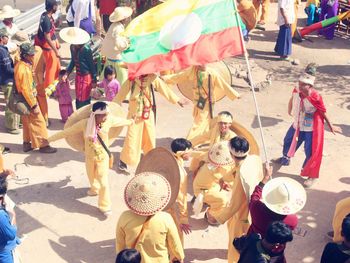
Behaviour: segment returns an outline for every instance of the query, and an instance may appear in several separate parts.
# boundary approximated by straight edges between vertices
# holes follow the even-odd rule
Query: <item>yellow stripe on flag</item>
[[[176,16],[189,14],[195,9],[227,0],[169,0],[149,10],[148,11],[132,20],[123,33],[123,35],[128,36],[139,36],[148,34],[160,31],[164,24]]]

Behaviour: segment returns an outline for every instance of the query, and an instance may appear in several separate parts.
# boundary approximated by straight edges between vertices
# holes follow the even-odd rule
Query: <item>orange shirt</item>
[[[33,79],[32,69],[32,65],[29,64],[21,60],[15,65],[14,72],[14,77],[16,85],[17,91],[22,94],[29,105],[31,107],[35,106],[37,103],[36,94],[35,83]]]

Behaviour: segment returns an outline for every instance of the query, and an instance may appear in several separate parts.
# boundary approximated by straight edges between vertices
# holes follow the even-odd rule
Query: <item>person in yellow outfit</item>
[[[236,263],[239,259],[239,253],[232,244],[235,237],[240,237],[246,233],[250,227],[249,218],[249,198],[248,200],[249,193],[247,194],[242,182],[240,170],[244,160],[246,160],[249,152],[249,142],[243,137],[236,136],[230,140],[229,144],[230,148],[230,151],[235,163],[235,167],[233,173],[234,178],[231,200],[229,206],[225,207],[219,215],[215,217],[216,221],[222,224],[227,221],[227,225],[229,234],[228,255],[228,263]],[[251,180],[252,188],[259,183],[260,179],[261,178],[257,177]],[[223,181],[219,183],[222,185]]]
[[[301,3],[301,0],[294,0],[294,16],[295,18],[293,24],[291,25],[291,29],[292,37],[293,37],[295,33],[297,28],[298,14],[298,9]]]
[[[350,213],[350,196],[339,201],[336,205],[332,223],[333,229],[333,233],[331,232],[330,231],[329,236],[333,236],[333,242],[337,242],[335,243],[341,242],[345,239],[344,238],[341,234],[342,223],[344,218]]]
[[[257,12],[253,4],[250,0],[238,0],[237,3],[237,9],[242,20],[245,25],[246,25],[248,32],[255,28],[255,27],[257,23]]]
[[[203,161],[206,157],[208,149],[206,148],[201,148],[200,145],[209,143],[209,148],[215,143],[222,141],[228,141],[237,135],[230,129],[233,121],[233,117],[231,113],[227,111],[221,111],[218,115],[213,121],[208,131],[193,138],[191,142],[194,147],[199,146],[196,150],[196,157],[193,156],[190,167],[190,171],[197,173],[199,167],[200,161]],[[202,154],[198,153],[202,150]]]
[[[195,137],[207,132],[209,129],[210,122],[213,118],[213,105],[216,100],[217,102],[218,92],[229,97],[232,100],[241,96],[213,70],[211,70],[205,66],[194,66],[175,74],[164,76],[161,78],[168,84],[172,84],[191,83],[192,93],[192,101],[194,106],[193,111],[193,124],[186,138],[191,141]]]
[[[257,25],[261,27],[261,26],[264,27],[267,20],[269,10],[270,0],[253,0],[253,4],[256,10],[257,14],[257,18],[258,20]],[[259,13],[260,11],[260,5],[261,7],[261,14]]]
[[[38,137],[46,138],[48,137],[46,125],[38,104],[36,97],[35,83],[33,77],[32,68],[35,51],[34,46],[29,43],[23,43],[20,47],[20,52],[21,60],[15,65],[14,74],[15,85],[18,93],[22,94],[29,108],[30,113],[27,115],[22,115],[23,131],[23,151],[26,152],[30,151],[36,148],[40,148],[39,151],[43,153],[54,153],[58,150],[47,144],[43,145],[39,140]]]
[[[220,188],[220,180],[223,180],[228,183],[232,183],[232,170],[234,166],[234,161],[231,157],[227,141],[215,143],[210,149],[205,164],[201,166],[193,182],[193,191],[196,198],[194,205],[194,210],[197,215],[200,213],[203,203],[207,204],[209,207],[206,212],[205,217],[209,224],[215,225],[215,218],[219,216],[228,203],[229,199],[228,193]]]
[[[180,238],[184,245],[184,240],[183,233],[187,234],[191,233],[191,227],[189,223],[188,215],[187,200],[187,196],[188,176],[186,171],[184,167],[184,161],[189,160],[190,156],[190,151],[192,146],[191,142],[183,138],[177,138],[172,141],[171,145],[171,149],[178,164],[180,172],[180,182],[179,193],[177,197],[175,205],[168,211],[172,216],[177,226]],[[180,211],[177,216],[176,210]]]
[[[169,183],[164,177],[159,174],[150,172],[144,172],[137,175],[131,179],[125,188],[124,195],[124,199],[126,204],[130,210],[124,211],[119,218],[116,229],[116,254],[125,249],[129,249],[133,248],[140,252],[142,263],[155,263],[183,262],[185,256],[176,225],[172,217],[169,213],[161,211],[169,205],[169,201],[173,193]]]
[[[104,148],[103,143],[108,147],[109,143],[109,130],[113,127],[119,127],[133,124],[133,120],[128,120],[108,115],[110,113],[108,105],[104,102],[97,102],[92,105],[92,111],[89,118],[81,120],[66,129],[51,136],[46,140],[42,138],[41,139],[44,144],[68,137],[79,133],[83,133],[84,138],[85,160],[86,170],[90,184],[90,188],[87,193],[90,196],[94,196],[98,195],[98,206],[101,212],[105,214],[106,216],[111,214],[111,205],[109,185],[108,181],[109,161],[110,156],[106,149]]]
[[[131,165],[134,166],[138,164],[141,156],[141,149],[144,154],[155,148],[155,115],[153,111],[156,109],[154,91],[158,92],[166,98],[170,102],[174,104],[178,104],[183,108],[183,103],[179,99],[177,95],[159,78],[153,74],[141,76],[132,81],[133,80],[126,80],[121,89],[113,101],[119,104],[130,94],[128,118],[135,116],[136,120],[134,124],[129,126],[122,151],[121,152],[118,167],[119,171],[127,172],[127,165]]]

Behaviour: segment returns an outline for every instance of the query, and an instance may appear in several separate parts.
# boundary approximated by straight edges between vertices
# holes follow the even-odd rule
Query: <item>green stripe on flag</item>
[[[237,14],[234,9],[233,2],[228,0],[208,6],[204,6],[194,10],[193,13],[197,14],[201,20],[203,27],[201,34],[203,35],[208,34],[219,32],[231,27],[236,27],[238,26],[236,21],[235,14]],[[159,38],[160,32],[156,32],[147,35],[137,36],[129,36],[131,44],[129,49],[123,52],[123,61],[130,63],[136,63],[155,55],[165,54],[169,52],[169,50],[161,46],[159,42]],[[239,16],[239,20],[242,28],[246,28],[245,27]]]

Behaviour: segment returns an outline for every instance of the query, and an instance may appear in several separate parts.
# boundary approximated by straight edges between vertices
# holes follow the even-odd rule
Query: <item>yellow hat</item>
[[[124,7],[116,7],[113,12],[109,17],[110,22],[112,22],[112,23],[121,21],[131,16],[133,11],[130,7],[122,6]]]

